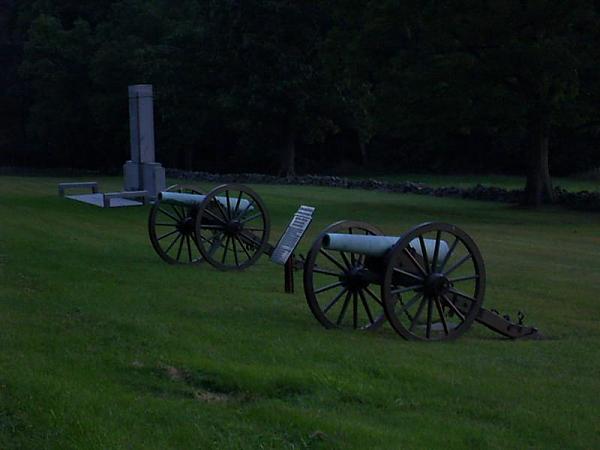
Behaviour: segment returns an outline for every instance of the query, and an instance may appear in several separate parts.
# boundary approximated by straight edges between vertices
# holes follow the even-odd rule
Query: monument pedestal
[[[123,165],[124,177],[124,187],[125,191],[131,191],[144,190],[148,192],[148,198],[155,199],[159,193],[164,190],[166,183],[165,170],[160,163],[153,162],[151,163],[139,163],[129,160]],[[139,189],[141,185],[144,189]]]

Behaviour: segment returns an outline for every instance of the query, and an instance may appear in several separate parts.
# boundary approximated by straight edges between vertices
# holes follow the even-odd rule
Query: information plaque
[[[278,264],[284,265],[288,259],[292,254],[312,221],[315,208],[309,206],[301,205],[297,212],[294,215],[286,230],[280,239],[272,253],[271,258],[272,261]]]

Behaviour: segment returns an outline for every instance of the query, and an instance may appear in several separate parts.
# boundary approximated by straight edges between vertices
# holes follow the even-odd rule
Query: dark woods
[[[553,199],[549,173],[564,175],[600,165],[600,148],[598,144],[600,81],[600,1],[474,1],[242,0],[120,0],[0,0],[0,165],[115,169],[128,157],[127,84],[147,83],[154,84],[158,158],[165,166],[212,171],[251,171],[287,175],[297,172],[372,171],[499,172],[526,173],[530,204]]]

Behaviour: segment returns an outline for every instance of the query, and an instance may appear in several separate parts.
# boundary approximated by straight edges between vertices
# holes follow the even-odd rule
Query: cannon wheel
[[[148,222],[148,232],[152,246],[161,259],[170,264],[199,264],[203,259],[196,244],[195,227],[196,208],[187,207],[162,203],[157,199],[151,209]],[[166,191],[195,194],[202,194],[195,189],[187,186],[175,185],[169,187]]]
[[[196,234],[198,246],[201,254],[211,265],[221,270],[242,270],[254,264],[265,250],[268,243],[270,228],[270,219],[262,199],[251,188],[237,184],[226,184],[217,187],[208,193],[203,202],[199,205],[196,222]]]
[[[484,297],[486,275],[483,259],[476,244],[464,231],[453,225],[442,223],[427,223],[413,228],[403,235],[386,257],[384,281],[381,288],[386,316],[396,332],[406,339],[428,341],[453,339],[464,333],[472,324],[480,310]]]
[[[323,249],[323,236],[327,233],[341,233],[371,235],[382,235],[381,230],[369,224],[355,221],[340,221],[329,226],[316,238],[307,256],[304,266],[304,289],[307,302],[310,309],[317,320],[326,328],[348,328],[368,330],[373,330],[379,327],[385,320],[383,309],[383,300],[377,296],[377,289],[373,290],[367,282],[359,279],[361,271],[365,271],[365,255]]]

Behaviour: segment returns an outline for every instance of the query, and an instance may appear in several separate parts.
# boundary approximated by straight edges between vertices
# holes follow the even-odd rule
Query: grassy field
[[[445,187],[449,186],[465,188],[472,187],[478,184],[486,186],[492,186],[510,189],[523,189],[526,183],[525,177],[507,175],[440,175],[409,173],[394,175],[374,175],[369,177],[361,176],[355,176],[351,178],[372,178],[384,181],[401,183],[407,181],[422,183],[432,187]],[[569,191],[600,191],[600,180],[593,181],[583,179],[554,177],[553,182],[554,186],[558,186]]]
[[[168,267],[156,257],[146,237],[147,208],[104,210],[56,197],[57,179],[0,177],[0,448],[106,449],[111,448],[445,448],[600,448],[600,215],[553,209],[530,211],[502,204],[311,187],[254,186],[271,210],[274,241],[300,203],[317,206],[316,220],[303,244],[304,250],[320,228],[343,217],[369,221],[396,235],[416,223],[434,219],[458,224],[476,239],[486,260],[488,275],[487,305],[513,314],[521,308],[548,339],[541,341],[505,341],[477,324],[456,342],[423,344],[403,341],[388,327],[374,333],[323,330],[309,312],[301,288],[293,295],[283,294],[281,268],[264,259],[243,273],[220,273],[209,267]],[[120,178],[101,180],[107,189],[120,187]]]

